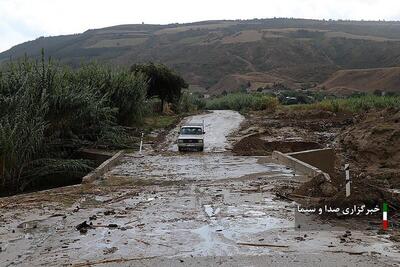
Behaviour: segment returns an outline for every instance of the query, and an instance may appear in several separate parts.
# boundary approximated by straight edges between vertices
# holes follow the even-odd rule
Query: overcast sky
[[[243,19],[281,17],[310,18],[318,19],[389,20],[400,20],[400,0],[394,0],[262,0],[145,0],[141,1],[125,0],[0,0],[0,51],[4,51],[17,44],[43,36],[77,33],[90,29],[123,24],[148,23],[161,24],[190,22],[215,19]]]

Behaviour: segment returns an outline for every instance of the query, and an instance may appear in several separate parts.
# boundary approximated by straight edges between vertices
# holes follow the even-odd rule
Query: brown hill
[[[46,55],[75,67],[85,61],[95,61],[128,66],[132,64],[151,61],[163,63],[179,72],[193,88],[221,92],[225,90],[234,90],[250,84],[251,89],[266,86],[277,81],[298,88],[325,81],[331,74],[340,69],[381,68],[400,66],[400,22],[348,21],[327,21],[277,18],[269,19],[208,21],[184,24],[154,25],[122,25],[100,29],[90,30],[80,34],[39,38],[16,46],[0,54],[0,63],[12,58],[22,57],[26,55],[39,58],[43,47]]]
[[[355,91],[362,92],[371,92],[378,90],[388,92],[400,92],[400,67],[394,67],[390,68],[359,69],[341,70],[336,72],[328,79],[318,87],[336,93],[355,92]]]
[[[273,75],[268,73],[256,72],[251,72],[244,74],[234,74],[223,77],[220,81],[210,88],[210,91],[214,94],[219,94],[223,92],[232,92],[246,89],[247,90],[255,91],[260,88],[271,88],[275,86],[282,85],[288,88],[294,88],[298,86],[293,83],[292,78],[286,77],[281,77]]]

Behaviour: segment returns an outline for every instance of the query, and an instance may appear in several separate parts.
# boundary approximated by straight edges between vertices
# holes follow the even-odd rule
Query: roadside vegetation
[[[317,102],[309,104],[291,105],[290,108],[296,110],[324,110],[334,112],[346,112],[357,113],[374,109],[396,108],[399,109],[400,107],[400,96],[388,96],[366,95],[362,95],[346,98],[337,98],[327,99]]]
[[[242,112],[251,111],[257,111],[264,110],[273,111],[277,109],[306,110],[323,110],[336,113],[340,112],[359,113],[373,109],[400,108],[400,95],[388,95],[384,96],[375,94],[356,94],[350,97],[344,98],[337,97],[330,95],[324,95],[320,93],[308,93],[287,91],[282,93],[277,96],[260,93],[247,93],[243,92],[233,93],[205,100],[205,109],[229,109]]]
[[[135,140],[130,131],[144,124],[145,116],[155,115],[149,98],[163,97],[163,101],[172,101],[180,103],[181,87],[185,87],[184,80],[162,65],[155,66],[155,71],[150,75],[143,71],[110,68],[96,64],[89,64],[73,70],[50,61],[46,61],[43,55],[41,61],[26,59],[4,65],[0,71],[0,194],[6,194],[24,191],[46,181],[61,179],[68,177],[81,177],[94,167],[91,161],[80,158],[79,151],[84,148],[101,148],[114,149],[133,146]],[[155,82],[152,75],[156,75],[161,68],[163,86],[168,83],[168,88],[161,92],[159,81]],[[151,82],[153,87],[148,86]]]

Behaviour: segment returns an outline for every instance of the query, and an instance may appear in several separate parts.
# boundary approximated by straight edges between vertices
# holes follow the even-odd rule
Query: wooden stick
[[[140,242],[144,244],[149,246],[151,244],[143,240],[138,239],[134,239],[138,242]]]
[[[73,264],[72,266],[77,267],[91,266],[100,264],[111,263],[119,263],[131,261],[141,260],[152,259],[158,257],[156,256],[152,256],[150,257],[146,257],[128,258],[108,259],[92,262],[86,262]]]
[[[365,251],[359,252],[345,251],[341,250],[331,251],[327,250],[324,252],[339,253],[348,253],[350,255],[361,255],[365,253],[369,253]]]
[[[275,192],[275,194],[276,196],[290,201],[294,201],[294,200],[278,192]]]
[[[284,245],[279,245],[269,244],[255,243],[239,242],[236,244],[240,245],[253,246],[270,247],[276,247],[287,248],[290,246]]]
[[[312,197],[300,195],[292,193],[287,194],[294,197],[303,198],[312,198]]]

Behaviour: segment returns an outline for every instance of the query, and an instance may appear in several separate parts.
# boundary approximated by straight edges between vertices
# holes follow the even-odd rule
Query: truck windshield
[[[203,131],[202,130],[201,128],[195,127],[184,127],[183,129],[182,127],[180,133],[183,135],[201,135]]]

